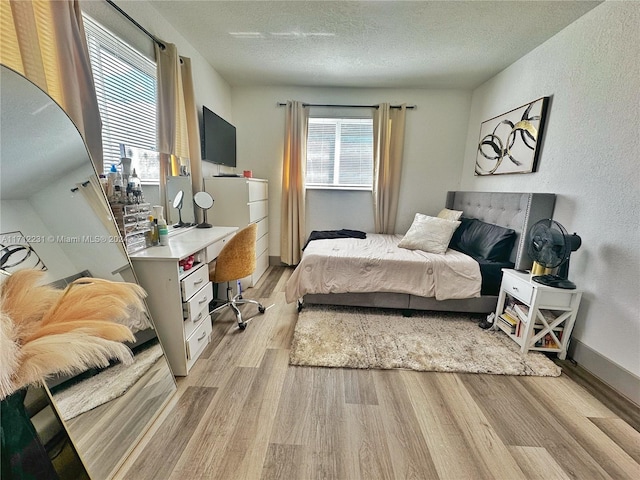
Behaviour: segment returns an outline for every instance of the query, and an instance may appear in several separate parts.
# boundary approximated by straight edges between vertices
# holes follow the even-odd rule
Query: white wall
[[[71,192],[71,188],[89,179],[94,172],[89,163],[52,181],[47,187],[34,194],[28,201],[39,216],[43,224],[52,235],[58,238],[56,242],[68,260],[74,271],[63,275],[58,275],[57,279],[86,270],[96,277],[114,281],[122,281],[122,276],[118,272],[130,267],[124,248],[118,238],[114,238],[103,223],[107,218],[100,219],[86,200],[80,191]]]
[[[1,200],[0,207],[2,213],[0,224],[0,232],[20,231],[28,239],[31,246],[48,269],[43,279],[47,282],[52,282],[78,273],[86,269],[94,276],[115,281],[122,281],[122,275],[117,273],[130,266],[121,244],[112,237],[80,192],[70,190],[78,183],[85,182],[94,171],[87,159],[87,164],[58,178],[53,178],[49,185],[26,199],[12,200]]]
[[[276,103],[291,100],[298,100],[311,103],[342,104],[374,104],[387,101],[393,104],[404,103],[417,105],[417,109],[407,111],[404,159],[397,231],[404,233],[410,225],[416,212],[435,214],[444,206],[446,191],[457,188],[461,172],[464,150],[464,141],[471,97],[470,92],[454,90],[386,89],[354,89],[290,87],[233,87],[232,92],[232,103],[238,138],[238,171],[253,170],[253,177],[269,179],[270,248],[269,255],[277,257],[280,253],[280,193],[285,116],[285,110]],[[307,198],[307,230],[322,229],[353,228],[373,232],[372,200],[370,192],[309,191]]]
[[[571,256],[570,278],[585,291],[574,332],[574,338],[636,376],[640,376],[640,237],[639,233],[640,189],[639,107],[640,75],[638,48],[640,41],[640,9],[635,2],[605,2],[474,91],[466,143],[465,161],[460,188],[479,191],[520,191],[555,192],[558,196],[554,218],[571,231],[582,236],[583,246]],[[480,122],[542,96],[552,96],[538,173],[477,178],[473,175]],[[639,391],[628,393],[640,398]]]

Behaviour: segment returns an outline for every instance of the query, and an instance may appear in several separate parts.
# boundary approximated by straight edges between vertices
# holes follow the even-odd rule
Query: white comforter
[[[314,240],[307,245],[301,261],[288,281],[285,290],[287,302],[292,303],[306,294],[385,292],[405,293],[425,297],[434,297],[438,300],[480,297],[481,277],[478,263],[470,257],[462,253],[449,249],[443,255],[404,249],[397,246],[403,235],[368,234],[366,239],[349,238]]]

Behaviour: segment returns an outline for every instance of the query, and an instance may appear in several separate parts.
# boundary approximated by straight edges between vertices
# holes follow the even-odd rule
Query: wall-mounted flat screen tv
[[[202,159],[208,162],[231,167],[236,167],[236,128],[228,122],[204,106],[203,107],[202,152]]]

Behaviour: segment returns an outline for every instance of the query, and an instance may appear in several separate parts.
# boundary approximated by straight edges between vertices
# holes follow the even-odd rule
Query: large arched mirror
[[[5,67],[0,66],[1,136],[0,235],[5,243],[14,246],[3,252],[3,268],[9,271],[21,268],[44,268],[47,282],[61,286],[79,276],[93,276],[115,281],[136,281],[129,259],[122,245],[82,137],[66,114],[50,97],[22,76]],[[130,367],[120,364],[67,377],[60,376],[48,382],[50,404],[54,406],[53,417],[62,417],[65,429],[91,478],[97,480],[111,478],[176,390],[176,385],[148,313],[128,320],[137,341],[129,346],[134,354],[134,363]],[[80,478],[73,475],[62,472],[60,478]],[[55,418],[46,427],[55,429]]]

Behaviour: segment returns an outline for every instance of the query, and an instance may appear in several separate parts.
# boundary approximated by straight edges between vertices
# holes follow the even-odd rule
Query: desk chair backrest
[[[222,283],[237,280],[251,275],[256,270],[256,246],[257,224],[253,223],[237,232],[223,247],[216,260],[214,268],[210,270],[210,280],[215,283]]]

